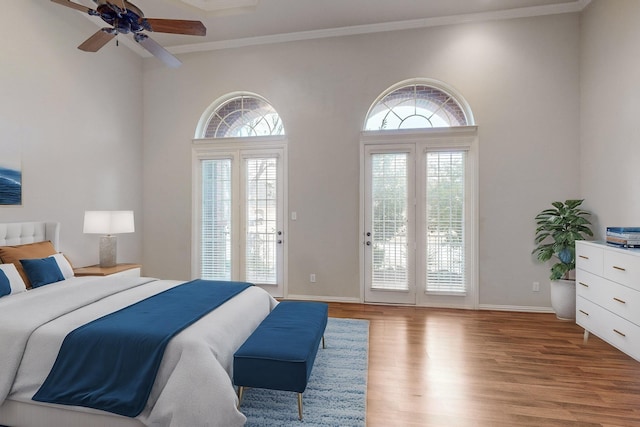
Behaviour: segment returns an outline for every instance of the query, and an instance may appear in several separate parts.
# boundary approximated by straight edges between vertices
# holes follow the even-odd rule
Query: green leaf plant
[[[552,202],[553,208],[546,209],[539,213],[535,218],[537,226],[535,234],[535,242],[537,246],[532,252],[540,262],[545,262],[555,257],[557,261],[551,268],[550,280],[555,281],[561,279],[568,279],[571,271],[575,269],[575,240],[585,240],[587,236],[592,236],[591,223],[587,218],[591,214],[580,207],[584,199],[576,200],[571,199],[564,202]]]

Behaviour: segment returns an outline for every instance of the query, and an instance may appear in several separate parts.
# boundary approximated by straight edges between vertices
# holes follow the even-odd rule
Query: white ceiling
[[[423,27],[461,22],[573,12],[582,10],[591,0],[132,0],[134,4],[149,18],[201,20],[208,30],[205,37],[150,33],[151,37],[173,53],[180,53],[295,40]],[[145,57],[149,55],[135,43],[121,40]],[[95,7],[95,3],[90,0],[74,0],[90,7]],[[97,17],[88,17],[101,27],[104,23]]]

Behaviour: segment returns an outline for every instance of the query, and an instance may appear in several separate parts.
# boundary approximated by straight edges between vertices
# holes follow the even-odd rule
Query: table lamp
[[[101,234],[99,250],[100,267],[112,267],[116,265],[116,261],[117,243],[115,234],[134,232],[134,215],[133,211],[85,211],[83,232],[86,234]]]

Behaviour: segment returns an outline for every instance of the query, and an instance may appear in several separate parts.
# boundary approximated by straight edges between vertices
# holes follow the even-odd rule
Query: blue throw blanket
[[[155,295],[84,325],[69,333],[64,340],[55,363],[45,382],[32,399],[43,402],[89,407],[131,417],[139,415],[144,408],[150,393],[166,347],[171,338],[206,314],[249,287],[250,283],[194,280]]]

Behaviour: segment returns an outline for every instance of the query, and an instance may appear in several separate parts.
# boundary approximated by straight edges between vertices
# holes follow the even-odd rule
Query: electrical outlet
[[[538,282],[533,282],[533,286],[532,288],[533,292],[539,292],[540,290],[540,283]]]
[[[309,279],[311,283],[316,283],[316,275],[317,274],[314,273],[310,274],[310,278]]]

